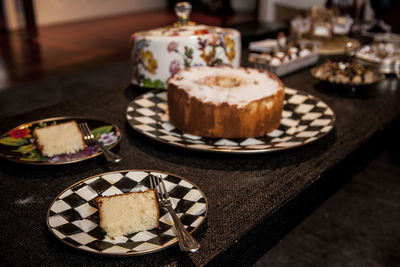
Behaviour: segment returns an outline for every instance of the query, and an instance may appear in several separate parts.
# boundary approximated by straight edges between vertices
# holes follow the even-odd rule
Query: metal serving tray
[[[319,52],[313,52],[305,57],[295,59],[283,64],[277,66],[273,66],[268,64],[267,60],[258,54],[252,53],[249,56],[249,62],[253,67],[266,70],[271,72],[278,76],[283,76],[304,68],[311,66],[316,64],[319,58]],[[250,61],[250,57],[253,57],[253,60]]]

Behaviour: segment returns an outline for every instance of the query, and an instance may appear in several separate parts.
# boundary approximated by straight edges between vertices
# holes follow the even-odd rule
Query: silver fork
[[[119,156],[105,148],[94,136],[86,122],[82,123],[79,123],[79,126],[82,131],[84,135],[84,139],[85,143],[89,145],[91,144],[95,144],[100,148],[104,155],[107,161],[114,163],[119,163],[122,159],[123,158]]]
[[[195,240],[185,228],[177,216],[173,208],[170,200],[169,195],[162,178],[150,174],[150,182],[151,188],[155,190],[157,198],[157,200],[161,207],[165,207],[168,211],[173,219],[179,243],[180,249],[187,252],[196,252],[200,248],[200,244]]]

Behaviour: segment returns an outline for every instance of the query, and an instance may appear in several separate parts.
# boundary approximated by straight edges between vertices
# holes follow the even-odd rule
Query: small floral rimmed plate
[[[177,243],[177,239],[172,218],[167,210],[160,208],[159,219],[159,227],[149,230],[111,238],[102,231],[99,225],[99,214],[95,199],[100,196],[108,196],[138,191],[144,191],[151,188],[149,178],[150,173],[162,178],[171,199],[172,205],[180,220],[189,233],[193,233],[205,220],[208,209],[208,202],[203,192],[192,182],[182,177],[166,172],[147,170],[122,170],[97,175],[82,180],[67,188],[56,197],[49,207],[46,218],[47,225],[52,234],[61,241],[71,247],[87,252],[100,255],[117,256],[126,256],[147,254],[167,248]]]
[[[50,118],[27,123],[18,126],[8,131],[0,137],[0,156],[13,161],[22,163],[38,165],[53,165],[68,164],[82,161],[100,155],[102,153],[97,145],[89,145],[83,150],[73,154],[66,154],[50,157],[42,156],[37,147],[32,133],[36,127],[44,127],[74,120],[78,123],[87,122],[95,137],[107,148],[111,148],[118,144],[121,138],[120,131],[118,127],[109,123],[99,120],[80,117],[58,117],[56,118]]]

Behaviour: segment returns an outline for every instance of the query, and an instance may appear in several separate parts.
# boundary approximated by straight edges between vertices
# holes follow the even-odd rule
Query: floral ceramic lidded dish
[[[234,29],[202,25],[196,25],[188,20],[191,9],[190,3],[186,2],[180,2],[175,7],[175,11],[178,17],[178,22],[171,26],[133,34],[131,38],[132,44],[132,48],[131,53],[133,65],[133,74],[132,83],[141,87],[154,88],[166,88],[168,78],[180,69],[194,66],[226,64],[236,68],[240,66],[241,46],[240,33]]]

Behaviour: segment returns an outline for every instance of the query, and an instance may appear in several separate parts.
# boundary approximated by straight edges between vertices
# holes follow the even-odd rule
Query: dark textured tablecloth
[[[295,200],[295,196],[341,162],[351,153],[355,151],[377,133],[384,129],[400,115],[400,90],[399,81],[394,78],[389,78],[370,88],[354,92],[335,90],[319,85],[310,75],[308,69],[283,78],[283,82],[290,87],[305,90],[326,102],[334,111],[337,118],[335,128],[327,136],[311,144],[291,150],[271,153],[247,155],[220,154],[192,151],[162,144],[140,135],[127,124],[125,117],[125,111],[128,104],[133,98],[146,91],[132,86],[119,86],[107,89],[91,97],[87,97],[0,120],[0,132],[4,133],[8,130],[22,123],[50,117],[79,115],[100,119],[114,123],[120,127],[122,134],[122,141],[114,150],[125,158],[120,165],[108,165],[102,156],[75,164],[59,166],[34,166],[19,164],[0,159],[0,204],[1,238],[0,261],[13,265],[120,265],[148,266],[159,265],[202,265],[218,258],[219,263],[224,262],[224,252],[237,245],[236,241],[248,235],[257,235],[260,223],[267,221],[285,204]],[[200,252],[193,254],[185,254],[176,246],[148,255],[119,258],[95,256],[70,248],[54,238],[47,228],[45,220],[47,209],[54,198],[65,188],[86,177],[105,172],[126,169],[152,169],[166,171],[188,178],[200,187],[208,199],[209,207],[207,218],[194,235],[200,241],[201,247]]]

